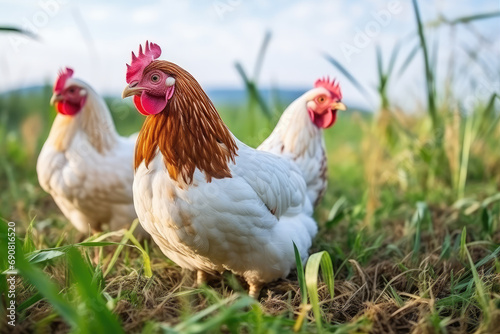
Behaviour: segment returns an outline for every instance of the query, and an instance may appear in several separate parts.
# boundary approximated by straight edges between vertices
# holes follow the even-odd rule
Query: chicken
[[[42,149],[37,162],[37,172],[40,185],[46,191],[51,194],[54,200],[63,213],[76,229],[86,235],[106,229],[116,230],[128,226],[137,217],[133,205],[132,185],[133,181],[133,158],[135,141],[131,138],[120,137],[116,130],[110,113],[103,99],[88,85],[80,80],[73,78],[73,69],[67,68],[60,72],[55,84],[51,104],[55,104],[58,114],[55,119],[48,137]]]
[[[301,172],[294,163],[271,153],[256,150],[237,140],[222,121],[214,106],[200,85],[186,70],[168,61],[156,60],[162,52],[158,45],[146,42],[145,52],[141,46],[138,56],[132,55],[132,61],[127,70],[127,86],[123,92],[123,97],[133,96],[133,101],[139,112],[147,116],[138,138],[135,157],[134,202],[140,222],[166,256],[182,267],[197,272],[198,283],[202,283],[207,273],[212,274],[228,270],[243,277],[248,283],[250,296],[257,297],[263,284],[286,277],[295,264],[293,242],[297,246],[302,260],[306,261],[313,238],[317,232],[316,222],[312,218],[312,205],[306,193],[306,184]]]
[[[346,110],[345,105],[341,102],[342,94],[338,83],[327,78],[316,81],[315,88],[307,92],[297,99],[285,110],[271,135],[259,146],[258,150],[266,151],[286,157],[294,161],[302,172],[307,185],[307,192],[310,200],[316,206],[320,201],[327,187],[327,162],[323,134],[323,130],[335,124],[338,110]]]

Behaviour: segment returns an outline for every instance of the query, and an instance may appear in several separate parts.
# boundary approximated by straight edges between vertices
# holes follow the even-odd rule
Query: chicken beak
[[[63,100],[63,96],[60,94],[54,93],[51,98],[50,101],[50,105],[54,105],[55,103]]]
[[[347,107],[341,102],[337,102],[333,104],[332,107],[333,110],[339,110],[343,111],[347,110]]]
[[[141,87],[132,87],[129,85],[130,86],[126,86],[122,93],[122,97],[123,99],[130,96],[137,95],[145,89]]]

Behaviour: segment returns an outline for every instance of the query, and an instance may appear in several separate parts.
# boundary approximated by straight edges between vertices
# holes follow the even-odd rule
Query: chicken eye
[[[73,88],[69,88],[69,93],[74,93],[75,91],[75,89]]]
[[[318,102],[321,103],[325,102],[326,98],[323,96],[319,96],[318,98]]]
[[[151,77],[151,81],[155,83],[159,82],[160,78],[161,77],[157,74],[153,74]]]

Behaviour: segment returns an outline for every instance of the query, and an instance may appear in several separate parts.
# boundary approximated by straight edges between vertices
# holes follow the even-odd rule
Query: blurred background
[[[302,1],[278,0],[142,1],[0,0],[0,219],[16,222],[16,233],[24,239],[24,253],[56,248],[65,252],[80,239],[49,196],[39,186],[35,168],[38,155],[57,113],[49,104],[53,83],[60,69],[67,66],[105,98],[121,135],[137,133],[145,119],[120,94],[125,85],[125,64],[147,39],[162,46],[162,58],[183,66],[202,84],[231,131],[242,141],[256,148],[270,133],[290,102],[313,87],[315,80],[326,75],[338,79],[348,111],[340,112],[334,126],[324,131],[330,183],[324,198],[314,213],[320,230],[311,251],[330,255],[335,273],[335,299],[330,299],[323,284],[321,302],[327,332],[334,332],[498,333],[500,314],[500,147],[500,2],[491,0]],[[178,312],[168,303],[177,301],[171,292],[183,285],[179,269],[145,241],[144,259],[149,252],[155,273],[155,284],[146,283],[140,269],[144,264],[137,250],[117,250],[96,246],[103,258],[112,259],[103,276],[101,268],[87,261],[88,277],[81,275],[79,262],[32,260],[65,289],[54,289],[48,304],[30,283],[21,290],[23,328],[41,332],[67,325],[49,304],[60,305],[60,295],[71,300],[68,307],[78,309],[75,322],[108,331],[105,323],[88,321],[99,300],[122,319],[126,330],[159,329],[164,321],[191,322],[191,315],[210,305],[224,310],[204,323],[219,333],[221,324],[253,323],[263,332],[289,332],[296,316],[301,323],[308,307],[292,297],[289,285],[256,307],[227,305],[232,289],[215,298],[210,291],[210,303],[180,301],[183,311]],[[32,283],[45,294],[44,275],[32,275]],[[83,286],[99,285],[99,289],[76,289],[69,276]],[[197,327],[207,313],[193,322],[193,332],[211,332]],[[314,333],[314,325],[307,325],[302,332]],[[117,320],[110,314],[104,316],[111,323]]]
[[[234,62],[238,60],[251,72],[265,33],[269,31],[272,35],[259,78],[260,87],[302,91],[309,89],[318,77],[326,75],[338,77],[343,85],[344,95],[350,103],[368,109],[376,107],[377,94],[360,92],[325,60],[323,55],[327,54],[337,59],[366,87],[375,86],[377,78],[375,49],[378,44],[384,50],[389,50],[401,41],[401,61],[419,41],[415,31],[414,14],[411,1],[378,1],[360,2],[338,1],[270,1],[215,0],[201,3],[194,1],[118,1],[22,0],[18,1],[1,1],[0,25],[20,28],[38,36],[34,39],[16,34],[3,34],[0,38],[0,91],[4,92],[17,89],[25,89],[53,82],[58,70],[64,66],[73,67],[79,77],[89,82],[99,92],[106,95],[119,95],[124,84],[125,63],[130,61],[130,52],[147,40],[157,42],[163,49],[162,57],[179,64],[189,70],[207,90],[244,89],[240,77],[234,67]],[[460,64],[468,63],[466,71],[479,79],[498,69],[500,40],[496,37],[500,27],[499,19],[482,20],[480,24],[452,24],[454,19],[475,14],[491,13],[499,10],[498,1],[485,0],[477,1],[426,0],[420,2],[423,21],[428,23],[430,31],[429,44],[435,47],[436,65],[442,70],[437,73],[439,80],[444,80],[450,60]],[[414,110],[424,96],[421,89],[425,81],[420,64],[422,55],[417,55],[416,61],[412,63],[390,91],[394,99],[405,109]],[[468,62],[472,56],[487,64],[486,68]]]
[[[126,135],[139,131],[143,119],[120,94],[125,84],[125,63],[130,62],[130,54],[148,39],[162,46],[162,58],[178,63],[192,73],[207,91],[231,130],[246,143],[256,146],[266,138],[289,103],[312,87],[317,78],[325,76],[336,77],[341,84],[345,103],[351,110],[340,114],[338,124],[325,132],[329,161],[331,187],[318,214],[324,221],[332,217],[331,208],[341,197],[362,208],[362,220],[368,224],[379,210],[390,212],[399,202],[411,205],[420,200],[449,204],[468,196],[486,196],[496,193],[500,164],[496,148],[500,65],[499,6],[498,1],[372,1],[368,2],[328,1],[263,1],[217,0],[201,3],[193,1],[117,1],[23,0],[19,1],[1,1],[0,24],[0,149],[1,156],[0,183],[5,192],[1,195],[7,205],[1,208],[0,216],[10,219],[34,217],[51,200],[38,187],[34,167],[38,153],[49,131],[55,112],[49,104],[53,82],[60,68],[68,66],[106,98],[120,133]]]

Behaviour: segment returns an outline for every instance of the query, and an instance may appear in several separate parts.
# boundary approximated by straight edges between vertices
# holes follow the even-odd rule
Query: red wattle
[[[78,113],[81,109],[81,106],[68,102],[57,102],[56,104],[56,108],[58,112],[64,115],[73,116]]]
[[[150,115],[149,114],[143,107],[141,103],[140,96],[138,95],[134,95],[133,100],[133,102],[136,107],[136,108],[142,115],[146,116]]]
[[[312,109],[308,109],[308,112],[310,117],[312,121],[317,127],[325,129],[332,126],[335,123],[337,114],[337,110],[329,110],[326,112],[322,114],[315,113]]]
[[[167,104],[168,99],[164,96],[158,96],[152,95],[148,93],[145,91],[143,91],[140,97],[140,102],[144,110],[150,115],[154,115],[159,113],[163,111]]]

